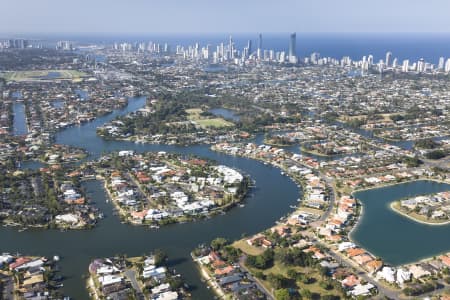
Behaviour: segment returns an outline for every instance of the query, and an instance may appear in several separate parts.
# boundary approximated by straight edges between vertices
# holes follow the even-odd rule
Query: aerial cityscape
[[[376,8],[358,0],[287,0],[283,5],[261,1],[219,3],[203,0],[165,2],[134,0],[130,3],[101,0],[90,2],[0,0],[5,15],[0,19],[0,245],[0,300],[82,300],[271,299],[275,300],[324,299],[450,299],[450,34],[449,5],[443,1],[380,1],[376,18],[366,13]],[[24,10],[20,21],[14,14]]]

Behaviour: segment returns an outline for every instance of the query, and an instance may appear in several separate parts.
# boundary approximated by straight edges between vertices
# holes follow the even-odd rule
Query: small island
[[[398,201],[391,203],[391,208],[396,212],[418,222],[431,225],[445,225],[450,223],[450,191],[447,191],[429,195],[423,195]]]
[[[195,144],[211,144],[221,141],[239,141],[247,139],[251,136],[250,132],[258,128],[253,124],[254,118],[244,118],[245,122],[224,118],[211,112],[216,105],[211,99],[203,97],[204,103],[198,101],[198,99],[190,102],[185,100],[185,94],[174,97],[182,101],[149,98],[145,107],[138,110],[125,116],[119,117],[101,127],[97,128],[97,134],[105,139],[126,140],[133,141],[137,143],[168,144],[188,145]],[[196,94],[189,97],[202,97]],[[210,106],[206,105],[207,102]]]
[[[214,214],[221,213],[242,201],[247,193],[250,179],[234,169],[221,165],[216,165],[211,161],[191,156],[185,156],[163,152],[149,152],[142,154],[137,154],[132,151],[121,151],[103,157],[97,162],[96,167],[98,177],[104,179],[106,189],[119,216],[126,222],[136,225],[148,225],[153,227],[178,222],[184,222],[199,218],[207,217]]]

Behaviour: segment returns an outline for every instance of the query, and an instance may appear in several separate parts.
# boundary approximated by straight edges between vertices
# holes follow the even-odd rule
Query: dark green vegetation
[[[422,140],[417,141],[414,143],[414,147],[424,149],[434,149],[438,147],[439,145],[440,144],[431,139],[424,139]]]
[[[132,136],[136,134],[142,135],[169,134],[184,134],[195,133],[199,131],[199,127],[189,120],[189,115],[186,110],[198,108],[204,110],[199,115],[203,117],[210,117],[214,116],[207,110],[217,107],[225,107],[230,108],[238,112],[240,120],[233,122],[237,131],[243,131],[254,132],[259,131],[266,126],[278,121],[286,122],[286,119],[281,120],[268,113],[249,108],[243,100],[229,96],[209,97],[206,90],[183,90],[177,93],[160,93],[150,96],[147,108],[152,112],[137,112],[127,116],[121,117],[115,120],[122,122],[120,126],[122,136]],[[211,133],[216,135],[229,133],[230,128],[226,127],[207,128]],[[104,130],[100,129],[98,133],[109,138],[109,134]]]
[[[435,160],[443,158],[447,156],[448,155],[448,151],[444,150],[435,150],[430,152],[429,152],[426,154],[425,155],[426,158]]]
[[[408,296],[416,296],[421,295],[425,293],[431,292],[438,288],[438,287],[437,283],[433,282],[427,282],[429,283],[419,284],[418,284],[414,286],[410,286],[403,289],[403,293]]]
[[[56,169],[51,172],[47,170],[42,171],[36,171],[28,170],[12,172],[0,173],[0,221],[7,223],[25,226],[33,226],[52,227],[56,226],[55,220],[55,216],[64,213],[79,213],[84,216],[89,220],[88,214],[95,212],[94,208],[87,205],[74,205],[64,201],[63,190],[70,189],[81,190],[81,185],[77,177],[72,178],[66,177],[66,171],[62,169]],[[92,226],[95,224],[95,220],[92,220],[85,225]]]

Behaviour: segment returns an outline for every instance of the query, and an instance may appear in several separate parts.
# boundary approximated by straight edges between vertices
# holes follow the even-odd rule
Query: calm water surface
[[[408,183],[376,189],[358,192],[353,195],[362,202],[363,208],[363,214],[358,225],[352,233],[352,239],[375,255],[380,257],[387,262],[393,265],[398,265],[415,261],[419,259],[436,255],[445,251],[450,251],[450,225],[434,226],[418,223],[395,212],[390,207],[391,202],[404,198],[450,190],[450,185],[431,181],[417,181]]]
[[[25,107],[24,103],[20,102],[14,102],[13,107],[14,118],[13,119],[13,126],[14,130],[13,131],[14,135],[24,135],[28,133],[27,125],[26,122]]]
[[[88,264],[93,258],[125,253],[129,256],[141,255],[157,248],[165,250],[171,259],[170,264],[186,278],[188,284],[193,287],[193,299],[212,299],[213,295],[200,280],[198,273],[190,258],[190,251],[200,243],[208,243],[216,237],[221,236],[231,239],[238,239],[244,234],[253,234],[270,226],[282,216],[290,211],[289,206],[296,203],[296,199],[300,197],[297,186],[287,177],[280,174],[280,170],[253,160],[228,156],[210,151],[208,146],[200,145],[185,147],[139,144],[117,141],[104,141],[96,136],[94,129],[118,115],[133,111],[145,105],[145,98],[138,98],[131,101],[125,109],[97,119],[93,122],[63,130],[56,137],[56,143],[83,147],[91,153],[89,159],[96,159],[106,152],[125,149],[132,149],[138,151],[167,151],[185,154],[194,154],[213,159],[222,164],[238,168],[256,180],[256,187],[247,199],[245,208],[235,208],[226,214],[200,221],[163,227],[158,230],[121,224],[116,216],[112,216],[112,204],[106,202],[106,196],[100,181],[85,182],[85,187],[97,207],[106,214],[106,218],[100,221],[99,226],[92,230],[62,232],[54,230],[29,230],[19,233],[16,229],[4,228],[0,229],[0,240],[5,241],[2,245],[1,251],[17,252],[28,254],[43,255],[51,257],[56,254],[62,257],[60,264],[62,271],[68,278],[64,283],[64,293],[76,299],[88,299],[83,275],[87,274]]]

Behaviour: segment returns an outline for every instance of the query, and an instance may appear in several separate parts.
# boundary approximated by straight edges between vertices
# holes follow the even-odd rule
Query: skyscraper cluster
[[[170,53],[170,47],[167,43],[163,44],[151,42],[137,42],[133,43],[125,42],[119,43],[115,42],[112,47],[113,50],[124,52],[129,52],[133,51],[141,53],[148,52],[148,53],[165,54]]]
[[[272,49],[263,49],[263,36],[259,33],[256,44],[258,46],[255,48],[252,40],[248,40],[242,49],[237,48],[232,36],[229,36],[227,41],[214,46],[209,44],[202,46],[198,43],[187,46],[177,45],[172,53],[168,44],[163,45],[151,42],[145,43],[114,43],[112,49],[118,51],[127,52],[131,51],[140,52],[145,52],[157,54],[163,54],[174,53],[186,60],[206,60],[212,63],[232,62],[239,64],[249,61],[263,61],[283,63],[289,63],[296,64],[298,60],[296,53],[296,33],[291,33],[288,46],[288,55],[283,51],[276,51]]]
[[[415,62],[411,63],[409,59],[403,60],[401,66],[399,63],[397,58],[393,58],[392,53],[390,51],[386,53],[385,60],[381,60],[376,64],[374,64],[372,55],[369,55],[367,59],[364,55],[361,61],[355,62],[355,65],[360,67],[363,72],[367,72],[369,69],[374,68],[378,71],[381,72],[388,70],[392,70],[393,71],[397,70],[405,73],[410,72],[424,73],[431,72],[441,72],[450,73],[450,58],[446,60],[444,57],[440,57],[437,67],[431,63],[427,62],[422,58]]]
[[[74,48],[72,42],[68,41],[58,41],[56,47],[57,50],[72,51]]]
[[[4,48],[19,49],[23,49],[27,48],[30,44],[29,40],[23,39],[10,39],[3,44],[4,46]]]

